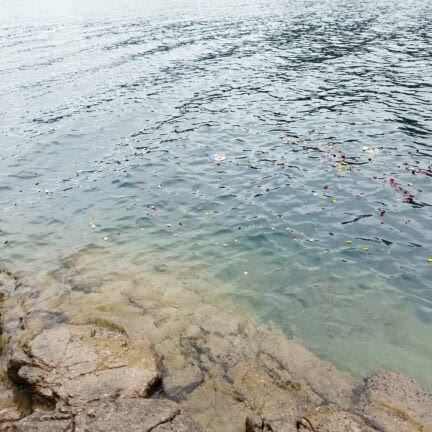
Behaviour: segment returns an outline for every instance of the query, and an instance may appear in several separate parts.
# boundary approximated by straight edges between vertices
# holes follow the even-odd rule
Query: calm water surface
[[[210,288],[217,292],[225,283],[234,286],[233,301],[252,306],[259,320],[278,327],[342,369],[360,376],[377,367],[391,368],[413,375],[432,388],[432,251],[432,5],[429,0],[407,1],[369,1],[197,0],[143,1],[0,0],[0,263],[11,270],[29,272],[55,268],[58,257],[76,249],[89,253],[95,247],[111,253],[114,268],[118,253],[133,260],[145,255],[188,269],[191,275],[210,275],[218,281]],[[214,153],[227,155],[221,164],[209,161]]]

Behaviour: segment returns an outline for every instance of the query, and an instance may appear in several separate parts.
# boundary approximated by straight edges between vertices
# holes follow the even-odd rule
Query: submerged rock
[[[162,353],[164,389],[169,396],[177,398],[208,431],[243,431],[246,417],[257,416],[263,418],[280,420],[278,428],[293,429],[298,419],[330,400],[340,408],[350,406],[355,385],[351,378],[338,372],[330,365],[322,361],[295,342],[289,341],[281,335],[271,333],[238,319],[230,319],[220,311],[208,307],[203,311],[196,311],[192,317],[192,324],[173,329],[171,322],[160,324],[154,333],[161,333],[161,342],[155,344],[155,349]],[[173,331],[181,333],[178,339]]]
[[[191,392],[203,382],[204,376],[202,370],[192,363],[180,369],[176,368],[171,369],[167,367],[166,372],[163,377],[163,386],[165,393],[171,397],[176,399],[185,397],[186,394]]]

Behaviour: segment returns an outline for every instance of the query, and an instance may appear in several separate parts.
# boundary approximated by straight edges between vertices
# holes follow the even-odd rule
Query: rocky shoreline
[[[69,316],[61,310],[33,311],[32,302],[41,293],[4,271],[0,276],[2,356],[2,376],[0,392],[0,431],[96,432],[101,431],[167,431],[292,432],[296,431],[345,432],[419,432],[432,432],[432,393],[410,378],[393,372],[377,371],[359,383],[320,359],[296,342],[209,305],[191,301],[187,308],[171,300],[146,297],[144,307],[143,298],[128,296],[129,309],[121,311],[133,321],[135,312],[140,320],[140,333],[105,313],[77,320],[77,314]]]

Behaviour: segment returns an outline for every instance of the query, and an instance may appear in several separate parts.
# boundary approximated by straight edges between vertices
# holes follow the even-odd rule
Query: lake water
[[[205,280],[210,299],[219,292],[239,306],[250,307],[259,321],[283,330],[323,358],[358,377],[380,366],[410,374],[432,388],[432,133],[432,4],[428,1],[379,1],[199,0],[140,1],[0,0],[0,265],[25,274],[51,272],[68,253],[90,254],[102,250],[114,270],[119,259],[137,263],[150,262],[157,270],[179,269],[191,279]],[[224,161],[212,160],[223,153]]]

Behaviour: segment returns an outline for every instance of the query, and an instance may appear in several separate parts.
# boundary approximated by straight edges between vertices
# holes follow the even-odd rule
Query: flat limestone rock
[[[297,432],[297,428],[296,427],[293,423],[281,420],[275,420],[273,421],[264,421],[263,430],[263,432]]]
[[[17,422],[0,424],[0,431],[15,432],[75,432],[73,418],[70,414],[66,414],[57,412],[37,412],[24,418]]]
[[[202,432],[201,428],[174,402],[166,400],[134,398],[130,399],[119,399],[115,401],[101,400],[90,402],[84,407],[66,410],[44,411],[39,411],[18,421],[0,424],[0,431],[16,432],[130,432]]]
[[[378,371],[371,375],[365,379],[365,384],[361,390],[359,401],[364,413],[378,430],[386,432],[394,431],[403,432],[428,432],[432,431],[432,392],[425,389],[413,379],[397,373],[388,371]]]
[[[93,400],[123,397],[149,397],[160,381],[160,375],[155,354],[149,346],[144,344],[132,344],[124,332],[97,325],[62,325],[42,332],[23,347],[23,352],[15,351],[9,363],[9,376],[30,388],[35,395],[51,402],[75,406],[79,406]]]
[[[301,417],[297,424],[297,430],[305,432],[307,431],[316,432],[316,431],[323,432],[372,432],[376,431],[365,424],[361,418],[348,412],[335,410],[329,410],[331,411],[317,412]]]
[[[126,431],[131,432],[201,432],[201,428],[186,414],[184,413],[176,403],[167,400],[149,399],[122,399],[114,402],[101,400],[89,403],[75,418],[75,432],[105,432],[109,430],[111,432],[122,432]]]

